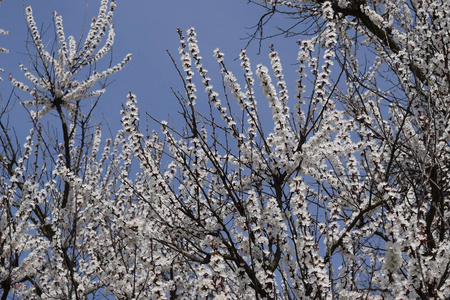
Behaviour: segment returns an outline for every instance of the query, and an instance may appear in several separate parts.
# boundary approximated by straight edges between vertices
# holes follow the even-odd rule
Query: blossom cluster
[[[0,53],[8,53],[9,51],[8,49],[1,47],[0,48]],[[0,35],[4,35],[8,34],[8,31],[6,31],[0,28]],[[1,68],[0,67],[0,72],[4,72],[5,71]],[[1,77],[0,76],[0,81],[4,80]]]
[[[76,79],[82,75],[82,70],[92,65],[109,53],[114,42],[114,28],[112,22],[113,12],[116,4],[107,0],[102,0],[98,15],[92,19],[91,26],[84,43],[78,48],[75,38],[70,35],[67,40],[64,31],[62,16],[54,12],[54,22],[59,45],[56,57],[46,50],[35,22],[31,6],[26,7],[26,18],[32,40],[38,53],[43,71],[36,68],[34,74],[22,66],[25,77],[33,83],[31,88],[27,85],[13,78],[11,80],[13,85],[23,91],[29,93],[33,100],[23,101],[23,105],[34,107],[38,110],[36,117],[40,118],[55,108],[62,107],[74,114],[80,114],[78,102],[84,99],[98,96],[105,92],[104,88],[92,90],[95,84],[121,70],[131,59],[131,54],[126,55],[122,62],[101,72],[95,70],[87,74],[87,78],[81,81]],[[106,43],[98,49],[106,34]]]

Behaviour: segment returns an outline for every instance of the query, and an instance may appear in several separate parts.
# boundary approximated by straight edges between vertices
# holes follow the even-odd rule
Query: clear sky
[[[134,60],[124,69],[110,78],[114,80],[101,100],[101,112],[97,111],[97,117],[105,118],[113,129],[117,128],[121,104],[126,101],[126,95],[130,89],[137,95],[140,109],[144,112],[148,111],[160,118],[177,117],[177,102],[170,89],[181,90],[181,82],[167,54],[167,48],[179,62],[178,53],[179,42],[176,28],[185,30],[192,26],[196,28],[201,54],[205,58],[204,65],[211,72],[210,77],[219,79],[218,67],[212,57],[213,49],[219,47],[225,54],[227,63],[237,76],[241,74],[239,62],[233,61],[248,42],[242,39],[252,31],[251,27],[257,23],[264,10],[253,4],[248,4],[246,0],[118,0],[113,21],[116,33],[113,57],[114,64],[120,62],[125,54],[131,52]],[[18,63],[29,63],[29,58],[26,54],[26,25],[23,11],[26,5],[31,5],[34,11],[36,23],[43,33],[52,23],[52,10],[63,16],[66,35],[80,36],[86,18],[86,27],[97,13],[100,0],[5,0],[0,5],[0,28],[11,31],[8,36],[0,36],[0,45],[11,50],[10,54],[0,56],[0,66],[7,71],[2,77],[6,79],[9,72],[20,80],[21,74]],[[283,65],[292,67],[289,72],[293,73],[295,67],[297,47],[293,39],[277,38],[263,44],[261,55],[257,55],[258,49],[257,41],[251,44],[248,53],[252,60],[253,69],[260,62],[268,65],[268,45],[274,43],[282,58]],[[0,90],[4,99],[11,90],[9,81],[5,80],[0,85]],[[295,74],[291,74],[293,79],[288,84],[291,89],[295,88]],[[217,80],[213,84],[219,88],[221,82]],[[21,106],[16,106],[15,110],[21,110]]]

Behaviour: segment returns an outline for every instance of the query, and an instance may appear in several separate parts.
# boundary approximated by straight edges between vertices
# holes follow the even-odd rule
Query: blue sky
[[[133,53],[133,60],[124,70],[112,76],[113,83],[108,87],[107,92],[102,98],[96,117],[106,119],[113,129],[117,129],[121,104],[126,101],[126,95],[130,89],[137,95],[141,111],[150,113],[160,118],[177,117],[177,101],[171,91],[171,86],[176,90],[182,90],[181,82],[167,54],[167,48],[179,62],[178,53],[179,42],[176,28],[185,30],[192,26],[196,28],[201,54],[204,58],[204,65],[209,70],[215,86],[220,87],[218,67],[212,56],[213,49],[219,47],[226,55],[227,66],[239,77],[240,71],[239,61],[233,61],[248,42],[242,39],[253,30],[249,27],[253,27],[265,10],[253,4],[248,4],[246,0],[125,0],[117,0],[117,7],[113,21],[116,33],[116,41],[114,47],[113,60],[116,64],[128,53]],[[23,10],[26,5],[32,5],[37,26],[43,30],[52,24],[52,11],[56,11],[63,16],[66,35],[80,36],[85,21],[88,26],[91,18],[97,14],[100,0],[5,0],[0,5],[0,28],[11,31],[9,36],[0,36],[0,45],[11,50],[10,54],[0,56],[0,66],[6,70],[5,79],[10,71],[18,80],[22,74],[17,64],[22,61],[26,66],[30,58],[25,54],[26,28]],[[285,67],[290,67],[291,80],[287,80],[291,90],[295,88],[295,67],[297,47],[294,39],[276,38],[264,43],[259,56],[257,42],[253,42],[247,52],[252,59],[253,68],[258,63],[268,64],[268,45],[274,43],[281,56]],[[11,90],[11,84],[6,80],[0,84],[0,90],[4,99]],[[23,110],[20,106],[16,106],[15,111]],[[25,98],[25,94],[18,94]]]

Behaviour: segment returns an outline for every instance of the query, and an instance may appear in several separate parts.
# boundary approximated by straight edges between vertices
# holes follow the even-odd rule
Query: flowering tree
[[[402,298],[447,298],[449,269],[448,252],[448,167],[449,163],[448,114],[448,55],[447,36],[449,32],[447,10],[450,5],[449,1],[306,1],[299,2],[271,1],[266,4],[269,15],[275,13],[289,13],[302,22],[317,20],[322,26],[312,27],[318,37],[327,33],[323,29],[335,25],[337,41],[336,55],[339,66],[346,78],[345,84],[337,85],[333,96],[345,106],[347,115],[365,131],[358,133],[362,140],[371,140],[374,144],[364,151],[359,163],[366,163],[360,182],[371,183],[366,189],[378,209],[367,214],[363,206],[339,239],[339,243],[331,246],[333,252],[344,246],[345,239],[352,238],[353,228],[359,230],[358,222],[366,223],[367,217],[380,222],[371,225],[377,230],[373,233],[383,242],[375,247],[383,257],[380,264],[372,263],[373,273],[369,276],[358,276],[353,279],[357,287],[363,277],[367,293],[376,292]],[[377,265],[382,269],[384,286],[377,281],[376,273]],[[293,26],[282,34],[295,34],[298,26]],[[324,8],[331,8],[334,12],[323,18]],[[373,53],[373,57],[368,60],[358,53]],[[366,155],[373,151],[377,152],[377,159]],[[351,290],[354,294],[363,287]],[[381,214],[374,219],[372,213]]]
[[[28,6],[25,10],[29,34],[34,47],[34,52],[30,70],[21,65],[25,78],[31,82],[31,86],[9,76],[13,86],[29,94],[32,100],[20,101],[24,106],[29,107],[29,116],[33,126],[22,148],[8,129],[8,107],[2,107],[0,127],[2,131],[0,137],[1,146],[0,159],[2,175],[0,181],[0,280],[3,300],[18,296],[27,299],[80,299],[95,295],[102,285],[92,270],[94,262],[90,256],[95,255],[85,242],[90,240],[96,229],[92,223],[97,208],[86,208],[84,195],[88,193],[85,180],[79,181],[80,177],[88,180],[96,180],[88,174],[99,177],[100,172],[94,172],[97,161],[96,153],[99,146],[99,132],[92,129],[90,118],[99,96],[105,91],[102,83],[98,89],[93,89],[95,85],[123,68],[131,60],[131,55],[127,55],[122,62],[103,71],[96,70],[97,62],[110,52],[114,41],[114,29],[111,22],[116,4],[107,0],[102,0],[98,15],[92,19],[89,31],[84,41],[65,36],[62,17],[54,11],[54,21],[57,49],[46,49],[34,20],[32,8]],[[55,111],[60,124],[59,128],[45,128],[41,120],[49,111]],[[86,113],[79,101],[96,97],[91,108]],[[111,188],[104,196],[114,192]]]
[[[121,64],[102,72],[92,71],[84,82],[76,80],[80,70],[101,58],[111,47],[114,35],[110,24],[115,5],[104,0],[84,46],[77,50],[72,37],[66,46],[61,16],[54,14],[59,47],[55,58],[45,50],[34,24],[31,8],[27,9],[29,26],[40,62],[31,73],[24,69],[34,88],[11,78],[12,84],[34,97],[23,104],[37,108],[29,113],[34,125],[23,148],[15,145],[5,129],[2,136],[0,266],[2,298],[15,297],[43,299],[94,299],[110,295],[116,299],[383,299],[445,299],[450,297],[449,198],[449,91],[448,45],[449,1],[263,1],[270,13],[286,12],[318,25],[313,35],[299,41],[297,90],[289,93],[277,50],[270,48],[270,67],[251,65],[245,50],[240,53],[243,83],[228,69],[219,48],[214,52],[224,82],[224,93],[220,96],[202,63],[195,30],[179,31],[181,64],[178,68],[185,90],[177,94],[184,123],[182,127],[150,117],[161,130],[141,129],[136,96],[130,92],[122,112],[122,128],[114,139],[101,140],[101,128],[92,125],[78,102],[99,95],[103,90],[91,90],[95,83],[121,69],[129,60],[128,55]],[[61,141],[53,141],[39,122],[48,111],[55,111],[60,123]],[[94,51],[110,28],[104,48]],[[368,58],[358,54],[361,49],[372,50]],[[266,115],[262,109],[267,103],[271,111]]]

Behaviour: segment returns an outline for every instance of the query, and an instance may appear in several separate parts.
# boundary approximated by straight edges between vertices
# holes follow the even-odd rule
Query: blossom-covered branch
[[[66,37],[64,32],[62,16],[54,12],[54,22],[56,30],[56,35],[59,45],[56,57],[51,54],[45,48],[35,22],[31,5],[26,8],[27,23],[32,40],[36,48],[40,67],[33,70],[35,74],[23,66],[21,68],[27,79],[31,81],[32,87],[12,78],[13,85],[25,92],[29,93],[33,100],[23,101],[24,105],[39,108],[36,117],[40,118],[52,110],[62,107],[75,114],[79,114],[78,101],[89,98],[98,96],[105,92],[103,88],[96,90],[92,90],[95,84],[102,80],[119,71],[131,60],[131,54],[126,55],[122,62],[101,72],[95,70],[88,75],[86,79],[79,81],[78,76],[84,68],[90,66],[98,61],[111,51],[115,34],[112,22],[113,12],[116,6],[115,1],[102,0],[98,15],[92,19],[90,29],[83,44],[79,48],[73,36]],[[106,35],[106,43],[99,48],[100,44]]]

